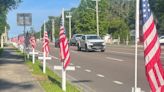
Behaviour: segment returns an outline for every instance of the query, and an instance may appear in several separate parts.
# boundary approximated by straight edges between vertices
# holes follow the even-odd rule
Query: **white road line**
[[[60,58],[55,57],[51,55],[50,54],[51,57],[58,60]]]
[[[120,85],[124,84],[122,83],[124,82],[117,81],[113,81],[113,83]]]
[[[134,55],[136,54],[134,53],[130,53],[120,52],[114,51],[110,51],[110,52],[122,54]]]
[[[99,74],[96,75],[99,77],[104,78],[106,76]]]
[[[91,72],[92,71],[88,69],[84,70],[87,72]]]
[[[106,57],[106,59],[108,59],[113,60],[121,62],[125,60],[119,59],[118,59],[110,57]]]
[[[79,53],[76,51],[71,51],[71,52],[75,53]]]
[[[121,52],[114,51],[110,51],[110,52],[115,53],[124,54],[131,55],[135,55],[135,53],[131,53]],[[140,54],[136,54],[139,56],[144,56],[143,53],[138,53]]]
[[[76,66],[76,68],[81,68],[81,66]]]

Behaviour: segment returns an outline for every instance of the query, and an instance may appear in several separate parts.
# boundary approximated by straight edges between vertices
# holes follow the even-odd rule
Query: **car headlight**
[[[93,45],[93,43],[89,42],[86,43],[89,45]]]
[[[104,43],[103,41],[102,45],[106,45],[105,41]]]

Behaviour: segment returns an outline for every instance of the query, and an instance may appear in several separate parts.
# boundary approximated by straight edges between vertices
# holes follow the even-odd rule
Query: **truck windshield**
[[[87,39],[100,39],[100,37],[98,36],[87,36]]]

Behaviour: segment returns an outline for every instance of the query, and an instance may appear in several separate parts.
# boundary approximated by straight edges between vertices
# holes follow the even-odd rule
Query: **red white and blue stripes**
[[[64,26],[61,26],[60,29],[59,37],[60,41],[60,55],[61,59],[64,63],[64,69],[66,69],[66,68],[70,62],[70,56],[69,49],[68,42],[67,38],[65,34]]]
[[[164,82],[164,77],[163,70],[160,58],[161,52],[159,40],[156,28],[154,21],[153,16],[151,12],[150,7],[148,1],[149,0],[142,0],[142,4],[143,20],[143,31],[144,47],[144,56],[145,60],[146,74],[150,87],[152,92],[164,92],[163,88]]]
[[[31,36],[30,41],[30,43],[33,49],[36,47],[36,41],[34,36]]]
[[[48,35],[46,30],[44,33],[43,44],[42,49],[43,53],[44,51],[47,57],[48,56],[50,49],[49,44],[49,40]]]

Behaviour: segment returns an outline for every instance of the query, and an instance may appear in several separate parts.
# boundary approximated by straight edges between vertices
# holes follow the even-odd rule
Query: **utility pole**
[[[97,26],[97,34],[99,37],[99,21],[98,8],[98,4],[100,0],[91,0],[96,2],[96,14]]]
[[[42,37],[41,35],[41,32],[42,30],[40,28],[40,42]]]
[[[72,36],[71,31],[71,20],[72,16],[71,15],[69,11],[69,15],[65,17],[68,18],[69,18],[69,41],[71,38],[71,34]]]
[[[55,33],[55,27],[54,26],[55,22],[53,18],[52,20],[52,42],[55,42],[55,35],[54,37]]]

